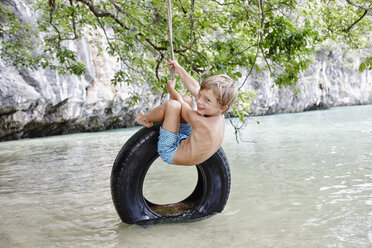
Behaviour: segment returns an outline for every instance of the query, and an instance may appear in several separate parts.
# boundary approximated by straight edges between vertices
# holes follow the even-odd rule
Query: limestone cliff
[[[0,141],[23,138],[63,134],[85,131],[96,131],[135,125],[134,118],[139,108],[146,108],[140,104],[134,108],[127,103],[131,94],[135,92],[145,96],[149,91],[137,85],[127,86],[113,86],[110,81],[119,65],[116,59],[104,54],[98,54],[97,49],[86,39],[70,42],[69,47],[79,52],[80,59],[86,64],[87,71],[83,78],[71,75],[60,75],[54,71],[46,70],[33,71],[25,68],[18,70],[11,66],[7,66],[0,59]],[[159,96],[150,96],[147,103],[151,105],[158,104]]]
[[[248,81],[244,89],[256,91],[256,98],[253,102],[252,115],[260,115],[280,113],[289,113],[320,109],[325,109],[334,106],[359,105],[364,104],[372,104],[372,71],[366,71],[359,73],[358,68],[360,61],[361,53],[371,53],[372,51],[344,51],[336,45],[332,45],[328,47],[319,48],[314,55],[313,62],[305,72],[301,75],[296,87],[300,93],[294,93],[293,87],[283,88],[278,88],[270,77],[268,72],[265,72],[253,75]]]

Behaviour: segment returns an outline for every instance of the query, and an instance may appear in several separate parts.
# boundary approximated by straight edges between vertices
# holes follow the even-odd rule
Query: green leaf
[[[361,73],[365,70],[366,70],[367,67],[365,63],[363,62],[362,62],[359,67],[359,72]]]
[[[143,42],[147,39],[146,38],[145,36],[141,34],[140,39],[141,42]]]
[[[239,78],[243,77],[241,76],[243,75],[239,72],[236,72],[233,74]]]

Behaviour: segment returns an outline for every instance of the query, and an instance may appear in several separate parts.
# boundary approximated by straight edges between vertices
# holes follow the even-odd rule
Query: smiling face
[[[197,96],[196,99],[197,110],[198,114],[206,116],[213,116],[222,114],[227,110],[228,106],[221,106],[217,100],[216,96],[214,94],[213,90],[209,89],[202,89]]]

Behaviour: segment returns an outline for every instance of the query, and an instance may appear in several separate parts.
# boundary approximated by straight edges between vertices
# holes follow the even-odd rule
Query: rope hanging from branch
[[[170,59],[173,60],[174,60],[173,42],[173,38],[172,23],[172,17],[171,4],[171,0],[165,0],[167,1],[167,5],[168,23],[169,34],[170,50]],[[172,81],[174,78],[174,69],[173,69],[170,71],[171,79]]]

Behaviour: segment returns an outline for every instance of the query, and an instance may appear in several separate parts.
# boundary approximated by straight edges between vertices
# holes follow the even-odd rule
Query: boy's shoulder
[[[224,116],[223,115],[209,116],[203,116],[196,113],[197,115],[196,119],[197,119],[196,123],[194,124],[198,125],[203,126],[208,129],[215,129],[219,127],[223,127],[225,124]]]

